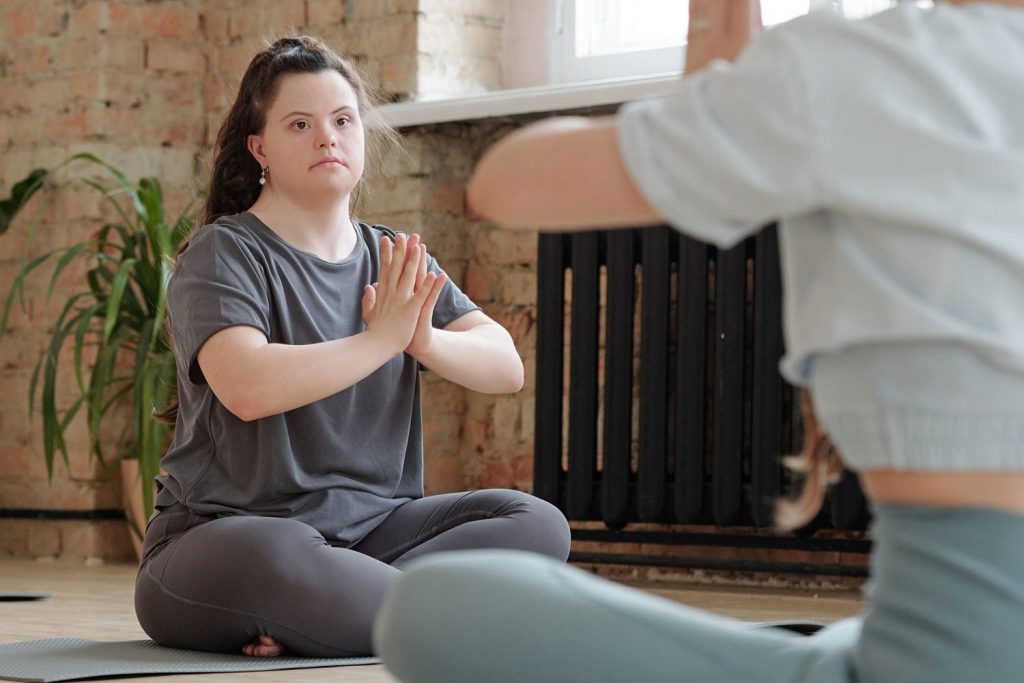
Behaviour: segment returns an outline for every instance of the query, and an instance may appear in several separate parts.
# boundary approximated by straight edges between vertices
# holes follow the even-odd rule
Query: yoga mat
[[[0,602],[29,601],[45,599],[49,597],[49,594],[45,593],[24,593],[0,592]]]
[[[79,680],[104,676],[126,676],[172,674],[241,672],[377,664],[381,661],[374,657],[330,658],[277,657],[271,658],[254,658],[243,655],[221,654],[163,647],[149,640],[102,642],[73,638],[55,638],[42,640],[0,644],[0,679],[38,683]]]

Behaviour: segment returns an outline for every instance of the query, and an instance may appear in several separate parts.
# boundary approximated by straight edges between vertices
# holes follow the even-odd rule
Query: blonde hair
[[[783,462],[789,469],[802,475],[803,485],[798,496],[788,499],[780,499],[776,505],[776,525],[782,530],[791,530],[807,525],[816,517],[822,507],[828,486],[838,482],[845,467],[840,455],[825,432],[821,428],[814,413],[809,393],[802,390],[800,398],[804,430],[803,448],[799,455],[784,457]]]

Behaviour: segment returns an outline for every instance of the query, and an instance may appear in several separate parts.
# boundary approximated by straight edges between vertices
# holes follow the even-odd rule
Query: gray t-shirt
[[[271,343],[302,345],[348,337],[365,330],[360,304],[364,286],[378,280],[379,240],[386,229],[356,222],[357,243],[350,256],[332,263],[290,245],[248,212],[222,218],[197,230],[178,259],[169,285],[168,308],[177,361],[179,412],[172,445],[161,462],[166,474],[158,477],[158,508],[181,502],[198,514],[245,514],[296,519],[315,527],[331,544],[350,545],[361,539],[401,503],[422,496],[422,443],[418,364],[412,357],[401,353],[357,384],[312,404],[246,423],[227,410],[210,389],[196,360],[200,348],[215,332],[243,324],[261,330]],[[448,279],[435,307],[432,324],[439,329],[478,307]],[[428,257],[428,269],[441,272],[435,260]]]

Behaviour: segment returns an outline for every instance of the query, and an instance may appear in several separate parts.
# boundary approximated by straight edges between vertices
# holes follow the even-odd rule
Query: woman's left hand
[[[411,341],[404,351],[415,357],[427,351],[431,344],[433,333],[432,316],[434,307],[445,282],[448,276],[444,272],[438,274],[431,284],[432,290],[427,297],[419,313],[415,330]],[[367,288],[362,303],[362,313],[364,321],[368,324],[374,316],[379,283],[375,282],[372,286]],[[407,260],[415,256],[422,245],[419,234],[409,235],[406,254],[402,257]],[[426,279],[427,271],[425,259],[420,259],[414,285],[414,293],[419,291]]]
[[[432,289],[421,309],[415,332],[412,340],[405,351],[413,357],[418,357],[423,354],[429,349],[433,336],[433,329],[432,318],[434,308],[447,277],[443,272],[438,274],[432,285]],[[416,279],[416,292],[423,285],[427,272],[425,259],[420,264]]]

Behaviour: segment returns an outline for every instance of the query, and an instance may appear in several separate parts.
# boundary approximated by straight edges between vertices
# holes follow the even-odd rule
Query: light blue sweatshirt
[[[649,202],[677,229],[725,248],[770,222],[779,221],[785,295],[784,320],[787,349],[781,371],[793,383],[812,386],[817,411],[850,464],[859,467],[1024,469],[1024,207],[1024,11],[989,4],[925,9],[905,4],[862,21],[848,22],[827,12],[815,13],[766,32],[732,65],[721,62],[683,81],[671,97],[626,105],[619,113],[619,147],[628,171]],[[991,449],[974,447],[994,432],[999,435]],[[906,363],[917,354],[928,356],[928,363]]]

